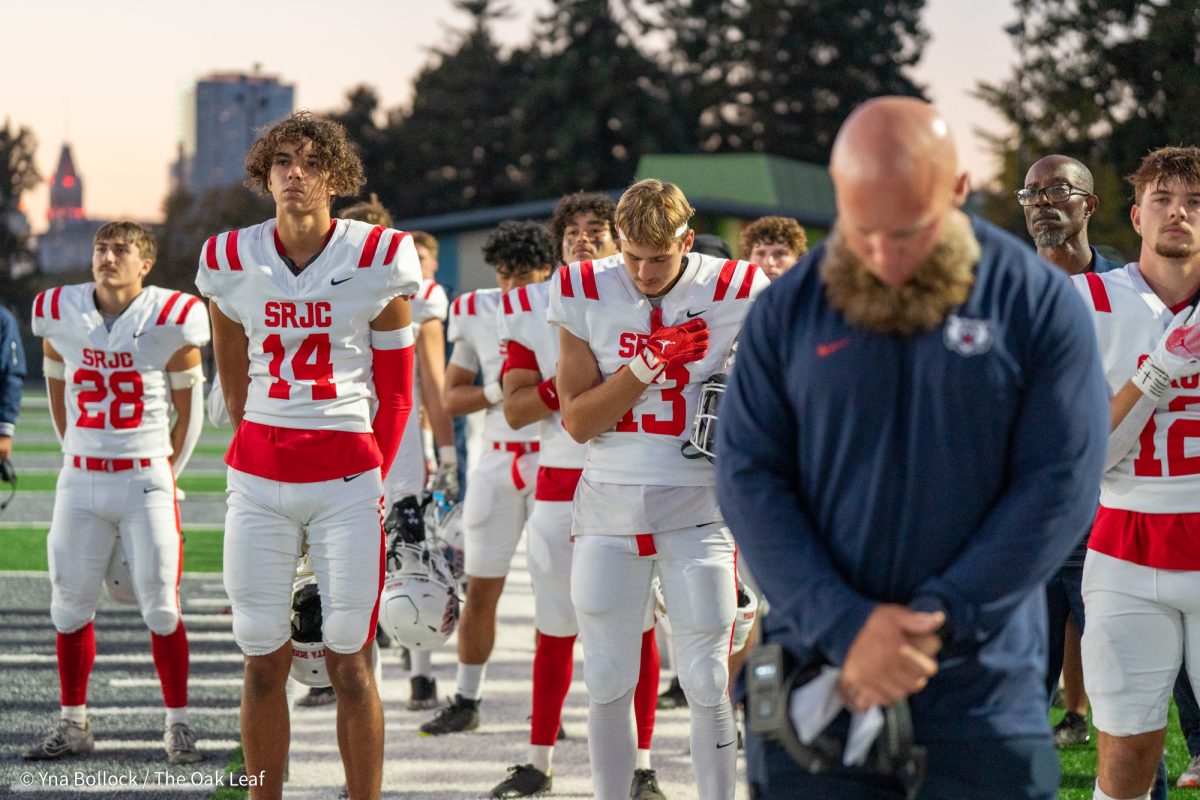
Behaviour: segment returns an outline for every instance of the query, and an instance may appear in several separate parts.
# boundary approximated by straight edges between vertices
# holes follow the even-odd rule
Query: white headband
[[[688,229],[688,223],[684,222],[674,232],[673,238],[677,239],[683,235]],[[625,241],[631,241],[625,233],[620,227],[617,228],[619,239]]]

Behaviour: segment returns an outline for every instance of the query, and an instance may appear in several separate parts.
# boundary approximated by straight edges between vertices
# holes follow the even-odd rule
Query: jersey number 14
[[[333,365],[331,359],[331,345],[328,333],[312,333],[305,337],[290,360],[293,375],[296,381],[311,382],[311,396],[314,401],[334,399],[337,395],[337,388],[333,381]],[[292,384],[281,376],[281,368],[287,354],[280,334],[270,334],[264,341],[264,352],[271,358],[267,369],[274,380],[267,393],[271,399],[290,400]]]

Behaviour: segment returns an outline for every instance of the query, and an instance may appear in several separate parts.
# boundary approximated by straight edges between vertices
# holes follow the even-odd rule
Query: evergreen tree
[[[648,153],[685,152],[694,149],[693,137],[669,74],[639,51],[631,37],[614,16],[607,0],[555,0],[550,13],[540,19],[534,34],[535,45],[523,59],[523,79],[515,117],[521,146],[518,167],[537,197],[549,197],[574,191],[625,187],[632,179],[640,156]]]
[[[30,260],[28,237],[23,224],[21,199],[24,192],[35,188],[41,180],[35,164],[36,140],[31,130],[25,127],[15,128],[9,119],[0,130],[0,286],[5,286],[5,293],[14,302],[25,302],[25,294],[14,292],[13,275],[15,266]]]

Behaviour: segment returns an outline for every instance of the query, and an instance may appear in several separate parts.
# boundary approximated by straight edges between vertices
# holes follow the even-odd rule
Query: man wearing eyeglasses
[[[1028,231],[1041,257],[1071,275],[1106,272],[1121,266],[1104,258],[1088,240],[1088,222],[1099,205],[1099,198],[1093,193],[1094,183],[1090,170],[1078,160],[1062,155],[1049,155],[1035,162],[1027,171],[1024,186],[1015,193],[1024,211]],[[1085,743],[1090,739],[1087,718],[1088,702],[1083,685],[1079,641],[1083,628],[1082,574],[1087,538],[1085,534],[1059,571],[1046,586],[1049,633],[1049,644],[1046,686],[1049,698],[1053,696],[1063,673],[1066,714],[1054,728],[1055,744],[1060,747]],[[1064,644],[1070,649],[1069,655],[1064,653]]]
[[[1078,160],[1062,155],[1051,155],[1038,160],[1027,172],[1024,187],[1016,191],[1016,198],[1023,208],[1028,230],[1036,245],[1039,256],[1072,275],[1090,272],[1101,273],[1121,266],[1104,258],[1088,240],[1087,229],[1089,220],[1099,205],[1099,198],[1093,193],[1094,183],[1090,170]]]

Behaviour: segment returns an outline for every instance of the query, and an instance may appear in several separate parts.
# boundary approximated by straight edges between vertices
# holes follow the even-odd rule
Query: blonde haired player
[[[56,630],[62,708],[59,724],[43,741],[23,753],[26,759],[52,759],[92,750],[93,738],[86,710],[88,682],[96,651],[93,617],[114,547],[120,547],[129,566],[138,605],[151,635],[152,652],[167,709],[164,742],[170,763],[193,763],[201,758],[187,715],[188,641],[179,610],[178,586],[182,565],[182,543],[174,481],[185,466],[200,433],[203,411],[200,347],[210,341],[208,319],[200,299],[178,291],[142,285],[156,258],[155,241],[142,226],[127,221],[103,225],[94,236],[93,282],[53,288],[38,294],[33,306],[32,331],[43,338],[44,363],[54,424],[65,451],[47,543],[52,591],[51,614]]]
[[[588,737],[595,795],[603,800],[626,799],[635,765],[633,730],[630,721],[644,613],[654,575],[660,578],[673,630],[679,674],[691,714],[691,749],[700,799],[734,797],[737,734],[727,692],[728,658],[736,601],[734,543],[719,511],[712,464],[682,457],[701,383],[724,363],[754,297],[767,286],[767,278],[751,263],[689,253],[694,236],[687,223],[694,211],[678,187],[650,179],[631,186],[619,200],[616,216],[622,254],[596,262],[585,261],[565,267],[552,281],[548,320],[560,327],[560,352],[556,379],[564,425],[575,440],[589,443],[583,474],[575,495],[572,528],[576,551],[572,563],[571,592],[585,653],[584,669],[590,700]]]
[[[337,732],[350,798],[378,799],[382,785],[383,713],[370,658],[384,570],[382,516],[383,488],[411,408],[413,341],[408,298],[419,289],[421,275],[411,235],[381,225],[331,218],[331,197],[357,194],[364,181],[361,164],[340,124],[299,111],[264,132],[247,155],[248,184],[275,199],[276,217],[259,225],[210,237],[200,256],[196,285],[212,302],[214,349],[226,404],[236,431],[225,460],[229,467],[224,559],[225,586],[232,602],[234,636],[246,657],[240,729],[248,774],[265,773],[263,784],[250,790],[253,798],[279,798],[290,733],[285,686],[292,660],[290,613],[295,566],[305,543],[321,594],[327,668],[337,696]]]

